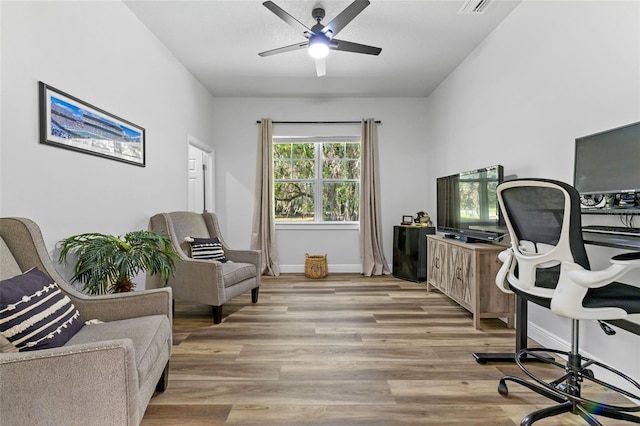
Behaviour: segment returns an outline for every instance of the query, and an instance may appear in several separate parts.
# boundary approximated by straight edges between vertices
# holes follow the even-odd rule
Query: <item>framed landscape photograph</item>
[[[102,157],[135,165],[145,167],[145,129],[107,112],[39,81],[40,115],[40,143],[46,144]]]

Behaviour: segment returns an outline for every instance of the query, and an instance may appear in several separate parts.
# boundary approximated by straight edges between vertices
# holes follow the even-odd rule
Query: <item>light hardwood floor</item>
[[[142,422],[143,426],[164,425],[517,425],[528,412],[549,405],[550,401],[514,384],[509,387],[509,398],[501,397],[497,391],[498,380],[504,374],[522,375],[516,366],[506,363],[480,365],[471,357],[473,352],[508,352],[513,350],[515,333],[498,320],[482,320],[482,330],[473,329],[471,315],[437,291],[426,293],[425,283],[413,283],[388,276],[368,278],[355,274],[332,275],[322,280],[307,279],[301,274],[288,274],[277,278],[263,277],[258,304],[251,304],[249,292],[225,305],[222,324],[212,325],[211,307],[177,302],[174,322],[174,344],[167,391],[152,398]],[[580,425],[585,423],[575,415],[566,414],[537,423],[541,425]],[[621,424],[603,418],[604,425]]]

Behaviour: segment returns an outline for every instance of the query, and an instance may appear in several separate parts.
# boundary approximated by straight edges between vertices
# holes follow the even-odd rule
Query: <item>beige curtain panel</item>
[[[273,129],[272,120],[263,118],[259,123],[257,154],[254,212],[251,241],[251,249],[262,250],[262,269],[261,273],[276,276],[280,276],[275,239],[274,197],[273,192],[273,156],[272,152],[273,138]]]
[[[367,276],[389,274],[391,273],[383,252],[382,235],[378,157],[377,138],[377,126],[374,119],[370,118],[361,122],[361,180],[360,221],[360,243],[363,274]]]

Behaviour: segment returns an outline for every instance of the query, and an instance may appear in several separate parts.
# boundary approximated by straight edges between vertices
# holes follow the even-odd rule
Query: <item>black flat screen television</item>
[[[504,180],[503,166],[499,165],[489,167],[467,171],[453,175],[441,177],[436,179],[437,205],[437,214],[436,219],[438,232],[444,232],[445,236],[467,241],[479,240],[484,241],[499,241],[507,231],[500,210],[496,194],[496,186]]]
[[[640,196],[640,122],[586,136],[575,139],[574,186],[582,196],[583,207],[626,208],[637,206],[638,202],[635,198]]]

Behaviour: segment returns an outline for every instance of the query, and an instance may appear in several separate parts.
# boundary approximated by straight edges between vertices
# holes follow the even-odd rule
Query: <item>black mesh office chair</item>
[[[504,263],[496,278],[496,283],[504,292],[514,292],[524,299],[551,309],[555,314],[572,319],[570,352],[543,348],[525,348],[516,353],[516,362],[530,380],[507,375],[500,380],[498,391],[505,397],[508,393],[507,382],[515,382],[558,403],[531,413],[522,420],[521,425],[529,425],[540,419],[568,412],[581,416],[591,425],[601,425],[592,413],[607,417],[640,423],[640,417],[630,413],[640,412],[640,407],[623,397],[620,405],[613,405],[585,398],[581,395],[582,382],[588,381],[605,390],[609,401],[613,392],[639,401],[636,393],[640,386],[636,381],[609,366],[582,356],[579,351],[579,320],[604,320],[625,319],[628,314],[640,313],[640,288],[614,281],[631,269],[640,267],[640,253],[632,253],[615,256],[610,267],[601,271],[591,271],[582,236],[579,194],[573,187],[562,182],[538,179],[522,179],[505,182],[497,187],[497,195],[511,238],[511,247],[500,254],[500,260]],[[525,367],[524,360],[529,356],[562,369],[558,378],[550,382],[542,380]],[[611,380],[625,385],[618,387],[604,382],[595,377],[603,369],[617,380]],[[558,358],[567,360],[561,363]]]

